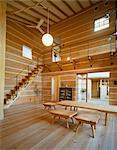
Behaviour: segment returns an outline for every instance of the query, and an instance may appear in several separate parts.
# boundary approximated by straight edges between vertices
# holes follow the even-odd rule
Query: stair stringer
[[[9,100],[9,103],[4,105],[4,109],[8,109],[11,105],[13,105],[20,96],[22,92],[28,88],[35,79],[41,72],[43,70],[39,71],[36,75],[31,77],[30,82],[29,80],[28,84],[24,85],[22,88],[17,91],[17,96],[11,100]]]

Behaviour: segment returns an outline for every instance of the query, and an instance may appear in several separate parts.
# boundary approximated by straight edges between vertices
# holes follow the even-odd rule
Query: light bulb
[[[42,38],[42,43],[46,46],[51,46],[53,43],[53,37],[49,34],[47,33],[43,35]]]
[[[71,60],[70,59],[70,57],[67,57],[67,61]]]

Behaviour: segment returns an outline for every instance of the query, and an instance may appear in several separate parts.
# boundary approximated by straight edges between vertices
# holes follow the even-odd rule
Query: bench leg
[[[52,121],[52,125],[55,121],[56,116],[54,115]]]
[[[81,126],[81,121],[80,123],[79,121],[75,132],[77,132],[79,128],[80,124]]]
[[[57,107],[53,106],[55,110],[57,109],[55,108]]]
[[[72,122],[74,125],[74,119],[75,118],[71,117]]]
[[[67,119],[67,128],[69,128],[69,119]]]
[[[92,136],[94,139],[94,125],[91,125],[92,131]]]
[[[96,131],[96,124],[94,124],[94,128]]]
[[[72,106],[70,106],[70,110],[72,111]]]
[[[107,124],[107,113],[105,113],[105,127]]]

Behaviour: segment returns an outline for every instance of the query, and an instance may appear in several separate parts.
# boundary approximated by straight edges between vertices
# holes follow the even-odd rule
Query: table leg
[[[72,122],[74,125],[74,119],[75,118],[71,117]]]
[[[92,136],[94,139],[94,127],[95,126],[91,125],[92,131]]]
[[[56,116],[54,115],[52,121],[52,125],[55,121]]]
[[[105,127],[107,124],[107,113],[105,113]]]

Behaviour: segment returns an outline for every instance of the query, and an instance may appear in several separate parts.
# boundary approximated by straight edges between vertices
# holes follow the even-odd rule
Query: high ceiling
[[[47,23],[47,8],[49,9],[50,19],[50,25],[51,25],[55,24],[76,14],[94,5],[100,1],[102,0],[6,0],[8,1],[7,8],[7,18],[11,19],[18,22],[22,24],[34,25],[35,24],[41,19],[43,19],[44,20],[43,27],[45,27]]]

